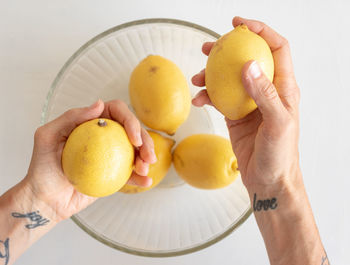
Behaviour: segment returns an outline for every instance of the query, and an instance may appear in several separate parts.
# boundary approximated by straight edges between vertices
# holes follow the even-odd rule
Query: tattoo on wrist
[[[27,218],[33,223],[27,224],[24,226],[28,229],[33,229],[39,226],[43,226],[47,224],[50,221],[47,219],[42,217],[39,213],[39,211],[35,211],[37,212],[31,212],[24,214],[19,213],[17,212],[13,212],[12,215],[13,217],[18,218]]]
[[[8,238],[4,241],[0,240],[0,260],[4,259],[4,264],[7,265],[9,261],[10,256],[9,251],[9,238]]]
[[[270,199],[258,200],[257,197],[256,193],[254,193],[253,208],[254,211],[265,211],[272,210],[276,209],[278,205],[277,202],[277,198],[274,197]]]

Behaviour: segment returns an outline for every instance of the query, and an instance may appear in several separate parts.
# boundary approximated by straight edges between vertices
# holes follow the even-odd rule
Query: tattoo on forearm
[[[27,218],[33,223],[27,224],[24,226],[28,229],[33,229],[39,226],[43,226],[47,224],[50,221],[47,219],[42,217],[39,213],[39,211],[35,211],[37,212],[31,212],[24,214],[19,213],[15,212],[12,213],[12,216],[16,218]]]
[[[265,211],[272,210],[276,209],[278,205],[277,202],[277,198],[274,197],[270,199],[258,200],[257,201],[257,197],[256,193],[254,193],[253,208],[254,211]]]
[[[4,260],[4,264],[7,265],[9,261],[10,256],[9,251],[9,239],[8,237],[5,241],[1,241],[0,239],[0,260],[2,259]]]
[[[322,255],[321,265],[330,265],[327,254],[326,255],[326,251],[323,257]]]

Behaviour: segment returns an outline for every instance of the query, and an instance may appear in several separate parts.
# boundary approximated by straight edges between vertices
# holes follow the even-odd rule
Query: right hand
[[[268,43],[273,55],[275,66],[275,71],[273,83],[263,74],[257,62],[251,60],[245,64],[242,70],[242,81],[246,90],[256,103],[258,108],[241,120],[226,120],[233,149],[236,155],[243,182],[249,191],[265,189],[279,183],[293,181],[300,175],[298,149],[299,127],[299,90],[294,75],[288,41],[262,22],[235,17],[233,21],[233,26],[237,26],[244,22],[250,30],[260,35]],[[205,89],[198,93],[192,101],[193,105],[200,107],[206,104],[212,105]],[[191,78],[195,86],[205,86],[205,70]],[[208,55],[214,43],[204,43],[202,49],[204,54]]]

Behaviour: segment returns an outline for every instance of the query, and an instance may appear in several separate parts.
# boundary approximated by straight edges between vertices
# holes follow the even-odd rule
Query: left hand
[[[127,183],[140,186],[150,186],[152,183],[152,179],[146,176],[148,173],[148,166],[156,161],[156,157],[154,151],[153,141],[145,129],[141,128],[140,123],[124,102],[117,100],[104,103],[100,100],[90,107],[71,109],[56,119],[37,129],[34,138],[34,146],[32,158],[27,175],[21,184],[25,186],[31,192],[35,199],[44,203],[53,211],[57,221],[63,220],[80,211],[96,200],[96,198],[85,195],[75,190],[64,174],[61,164],[61,156],[66,140],[75,127],[86,121],[101,117],[115,120],[120,123],[124,127],[129,138],[136,150],[135,169]]]

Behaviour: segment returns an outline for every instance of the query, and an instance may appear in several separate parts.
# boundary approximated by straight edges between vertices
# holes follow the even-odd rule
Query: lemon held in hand
[[[225,187],[234,181],[239,174],[236,158],[232,150],[230,141],[220,136],[208,134],[196,134],[188,137],[181,141],[174,151],[173,156],[174,165],[177,172],[187,183],[195,187],[203,189],[215,189]]]
[[[110,195],[116,192],[126,183],[132,172],[134,159],[134,149],[128,138],[123,126],[116,122],[108,119],[94,119],[80,125],[72,131],[65,145],[62,155],[62,166],[65,174],[69,180],[79,192],[95,197],[101,197]]]
[[[250,31],[246,25],[240,25],[230,32],[222,36],[214,45],[208,57],[205,73],[205,81],[208,94],[210,99],[217,109],[225,116],[232,120],[241,119],[257,108],[256,104],[246,91],[241,80],[241,72],[244,64],[250,60],[256,60],[260,65],[263,71],[272,82],[274,71],[274,63],[271,51],[265,40],[254,32]]]
[[[186,79],[182,72],[174,63],[167,59],[160,56],[150,55],[141,61],[134,70],[131,75],[129,85],[129,92],[131,103],[135,111],[138,118],[147,126],[152,129],[162,131],[171,135],[175,133],[178,128],[187,118],[190,112],[191,100],[189,89]]]
[[[163,136],[157,133],[151,131],[147,131],[153,140],[155,153],[157,158],[157,162],[149,166],[149,172],[147,176],[153,179],[152,185],[149,187],[141,187],[127,184],[119,191],[126,193],[137,193],[149,190],[157,186],[167,173],[171,165],[172,157],[171,150],[175,143],[175,141],[169,138]]]

